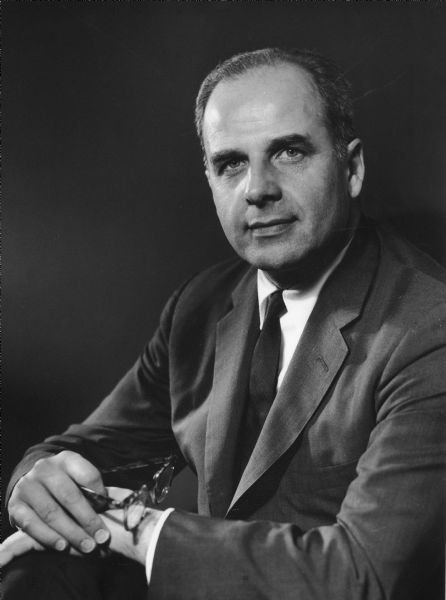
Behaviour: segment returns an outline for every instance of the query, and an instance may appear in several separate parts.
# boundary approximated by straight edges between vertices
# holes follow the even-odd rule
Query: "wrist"
[[[147,513],[135,532],[133,532],[133,538],[134,559],[145,566],[147,553],[148,549],[158,522],[164,512],[153,509],[148,509]]]
[[[147,514],[141,522],[136,530],[131,532],[126,530],[124,526],[122,510],[111,510],[103,513],[103,517],[111,533],[110,550],[123,555],[144,565],[148,548],[155,528],[158,521],[162,514],[162,510],[148,509]]]

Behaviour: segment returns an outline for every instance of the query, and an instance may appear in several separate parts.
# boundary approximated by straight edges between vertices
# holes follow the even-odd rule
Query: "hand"
[[[0,544],[0,569],[5,566],[15,558],[34,550],[44,550],[44,547],[37,542],[32,538],[22,531],[18,531],[13,534],[4,540],[4,542]]]
[[[12,522],[39,544],[44,547],[62,551],[69,546],[83,553],[90,553],[100,544],[106,543],[110,536],[110,532],[85,498],[78,486],[82,485],[102,494],[106,492],[99,471],[88,461],[75,452],[64,451],[56,455],[37,461],[31,470],[21,478],[14,488],[8,505],[8,509]],[[18,536],[20,543],[24,544],[22,536]]]
[[[103,514],[103,518],[107,523],[111,534],[109,546],[110,550],[124,555],[129,558],[144,564],[150,539],[157,521],[162,512],[157,510],[151,509],[150,513],[139,526],[136,533],[126,531],[123,524],[124,517],[122,509],[113,509]],[[22,530],[18,531],[6,539],[0,546],[0,567],[4,567],[13,559],[33,550],[41,551],[46,548]],[[117,500],[121,500],[132,492],[123,488],[109,487],[106,493]],[[69,548],[70,554],[79,555],[73,548]]]

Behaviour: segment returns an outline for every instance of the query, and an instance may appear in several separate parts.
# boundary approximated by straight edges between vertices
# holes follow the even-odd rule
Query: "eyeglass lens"
[[[161,468],[154,474],[153,479],[153,486],[151,490],[151,499],[154,504],[158,504],[162,502],[166,497],[169,491],[171,485],[175,467],[173,463],[169,463]]]
[[[143,520],[148,503],[149,495],[150,497],[149,491],[146,485],[143,485],[139,491],[133,493],[127,500],[125,508],[125,513],[124,524],[126,529],[130,531],[136,529],[141,522]]]
[[[145,503],[141,499],[137,499],[127,506],[125,510],[125,519],[124,521],[125,527],[128,531],[132,531],[137,528],[143,519],[146,507]]]

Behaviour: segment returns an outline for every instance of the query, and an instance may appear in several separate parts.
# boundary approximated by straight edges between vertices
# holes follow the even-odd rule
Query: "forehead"
[[[314,135],[327,135],[322,101],[310,75],[302,69],[293,65],[283,64],[255,68],[238,77],[221,81],[212,92],[205,110],[203,122],[203,137],[207,150],[216,146],[237,144],[249,140],[284,136],[289,134]]]

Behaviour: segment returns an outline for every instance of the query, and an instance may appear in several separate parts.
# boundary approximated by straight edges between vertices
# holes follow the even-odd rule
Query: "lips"
[[[290,224],[294,223],[297,219],[294,217],[279,217],[275,218],[254,220],[248,223],[248,228],[254,236],[268,236],[280,234],[287,230]]]
[[[263,220],[256,220],[249,223],[248,226],[249,229],[255,229],[271,227],[277,225],[284,224],[288,224],[294,221],[296,218],[273,218],[275,219]]]

